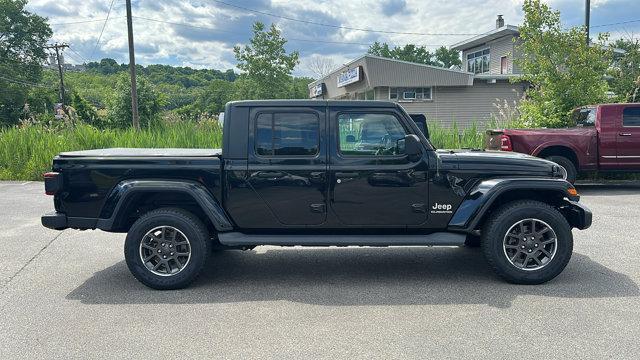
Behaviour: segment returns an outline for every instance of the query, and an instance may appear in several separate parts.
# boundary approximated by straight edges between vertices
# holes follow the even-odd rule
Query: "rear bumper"
[[[52,212],[46,214],[41,217],[41,221],[42,225],[48,228],[58,230],[63,230],[69,228],[84,230],[89,229],[96,229],[96,223],[98,219],[94,218],[71,217],[67,217],[66,214],[58,212]]]
[[[578,202],[568,200],[566,206],[563,206],[561,209],[571,226],[576,228],[582,230],[586,229],[590,227],[592,223],[592,213],[589,208],[582,204]]]
[[[51,212],[53,213],[48,213],[42,216],[41,219],[42,225],[48,228],[58,230],[62,230],[68,228],[67,216],[64,214],[56,212]]]

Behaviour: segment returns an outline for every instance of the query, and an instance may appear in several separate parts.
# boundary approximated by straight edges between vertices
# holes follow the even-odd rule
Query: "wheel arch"
[[[509,179],[493,179],[480,182],[469,192],[452,217],[448,225],[448,230],[470,233],[476,233],[493,211],[504,204],[514,201],[527,199],[540,201],[560,208],[567,200],[578,200],[579,196],[570,195],[569,190],[575,188],[570,183],[562,179],[507,178]]]
[[[147,211],[162,207],[177,207],[192,212],[206,224],[210,225],[214,231],[228,231],[234,229],[232,224],[225,212],[210,192],[201,184],[194,181],[169,179],[161,180],[126,180],[116,185],[108,196],[102,209],[96,227],[105,231],[126,232],[133,222]]]
[[[540,147],[533,151],[533,155],[542,158],[546,158],[550,156],[562,156],[570,160],[574,165],[576,169],[580,169],[580,163],[577,154],[576,150],[568,146],[564,145],[545,145],[544,147]]]

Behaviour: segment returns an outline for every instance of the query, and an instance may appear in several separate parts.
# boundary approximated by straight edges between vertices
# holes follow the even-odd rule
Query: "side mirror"
[[[355,143],[356,141],[356,139],[354,135],[347,135],[345,139],[347,143]]]
[[[400,151],[402,146],[404,149],[404,154],[411,156],[422,155],[422,145],[417,135],[411,134],[407,134],[404,138],[399,140],[398,145]],[[403,142],[403,146],[399,143]]]

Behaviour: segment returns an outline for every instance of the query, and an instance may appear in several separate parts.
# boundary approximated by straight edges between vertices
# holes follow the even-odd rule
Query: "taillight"
[[[54,195],[62,189],[62,174],[55,172],[48,172],[44,174],[43,173],[45,185],[45,195]]]
[[[513,151],[512,144],[509,136],[504,134],[503,133],[500,137],[501,143],[501,147],[500,147],[502,151]]]

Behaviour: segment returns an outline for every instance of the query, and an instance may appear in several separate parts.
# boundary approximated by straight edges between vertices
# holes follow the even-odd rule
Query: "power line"
[[[112,18],[107,18],[88,20],[84,20],[69,22],[53,23],[48,24],[50,25],[69,25],[80,24],[98,22],[106,21],[121,18],[125,18],[123,17],[110,17]]]
[[[615,23],[601,24],[593,26],[590,26],[590,28],[604,27],[609,26],[615,25],[619,25],[631,23],[640,22],[640,19],[635,19],[637,20],[633,20],[618,22]]]
[[[53,89],[51,86],[23,81],[21,80],[17,80],[9,78],[3,77],[5,76],[0,76],[0,79],[13,83],[25,86],[30,86],[46,88]]]
[[[91,53],[90,58],[92,58],[98,46],[107,23],[109,19],[110,13],[113,7],[115,0],[111,0],[110,6],[108,11],[107,16],[105,20],[99,36],[94,47],[94,48]]]
[[[183,23],[162,20],[138,16],[133,16],[133,18],[149,21],[187,27],[214,31],[215,32],[239,34],[236,32],[222,30],[211,27],[202,26]],[[352,42],[336,41],[315,39],[311,39],[291,38],[287,37],[287,41],[311,42],[316,43],[341,44],[353,45],[370,46],[373,44],[371,43]],[[443,44],[425,44],[421,46],[446,46]]]
[[[85,63],[89,63],[90,61],[81,54],[70,47],[68,49],[74,53],[82,59]]]
[[[217,0],[210,0],[212,1],[226,6],[235,8],[255,13],[291,21],[320,26],[335,28],[358,31],[392,34],[412,35],[433,36],[456,36],[463,35],[468,36],[481,35],[477,33],[429,33],[409,32],[405,32],[360,28],[345,26],[329,24],[306,20],[299,19],[271,13],[263,11],[252,9],[246,7]]]

